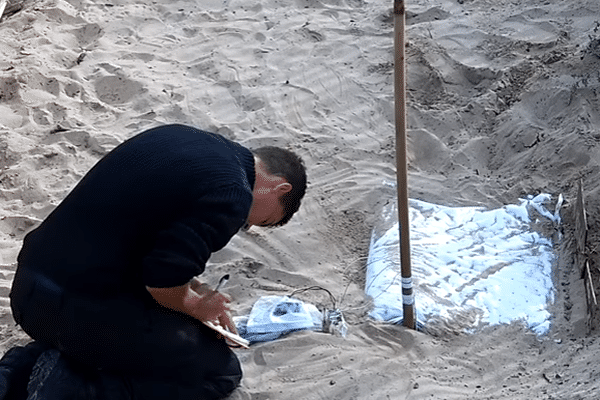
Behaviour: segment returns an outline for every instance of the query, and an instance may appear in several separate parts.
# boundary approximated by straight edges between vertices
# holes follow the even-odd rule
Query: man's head
[[[253,194],[254,200],[248,218],[248,225],[267,226],[281,226],[288,222],[299,207],[306,190],[307,182],[305,167],[302,161],[297,155],[290,151],[276,147],[269,146],[252,150],[255,158],[256,179]]]

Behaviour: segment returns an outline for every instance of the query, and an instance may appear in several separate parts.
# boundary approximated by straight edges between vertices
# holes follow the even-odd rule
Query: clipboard
[[[209,321],[207,321],[202,323],[206,324],[205,325],[214,330],[223,336],[228,340],[246,349],[249,349],[250,342],[242,337],[236,334],[226,330],[219,325],[216,325]]]

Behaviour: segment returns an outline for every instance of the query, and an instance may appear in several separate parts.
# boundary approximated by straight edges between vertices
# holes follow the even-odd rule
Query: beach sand
[[[265,295],[284,295],[315,284],[332,291],[350,326],[346,338],[324,333],[300,332],[238,352],[246,376],[231,399],[594,399],[600,395],[600,342],[597,329],[585,333],[585,303],[579,277],[573,266],[573,210],[578,180],[584,180],[593,271],[597,282],[600,211],[600,4],[597,0],[407,0],[407,75],[410,197],[443,205],[478,205],[492,207],[517,202],[520,197],[541,192],[565,196],[554,319],[550,334],[538,337],[517,323],[465,335],[452,326],[432,334],[378,323],[367,318],[370,303],[363,286],[370,236],[382,206],[396,195],[388,183],[395,180],[392,1],[358,0],[223,0],[152,2],[77,0],[25,0],[20,8],[0,21],[0,352],[30,339],[13,323],[8,298],[17,255],[24,235],[45,218],[94,163],[123,140],[160,123],[183,123],[220,133],[247,146],[276,145],[290,148],[305,159],[310,185],[300,212],[284,228],[254,229],[236,236],[225,250],[213,255],[202,279],[213,285],[224,272],[232,276],[226,292],[233,296],[237,315],[248,314],[254,301]],[[312,290],[298,297],[321,307],[332,306],[327,295]]]

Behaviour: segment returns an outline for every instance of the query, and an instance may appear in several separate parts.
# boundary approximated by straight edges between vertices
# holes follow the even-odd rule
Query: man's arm
[[[147,289],[152,296],[158,303],[167,308],[187,314],[203,322],[213,322],[217,321],[219,325],[233,333],[238,333],[229,313],[230,310],[228,305],[231,300],[228,296],[210,289],[207,285],[201,283],[195,278],[185,285],[167,288],[155,288],[147,287]]]

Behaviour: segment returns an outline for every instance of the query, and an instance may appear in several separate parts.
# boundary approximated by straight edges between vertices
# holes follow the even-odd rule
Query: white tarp
[[[532,230],[532,218],[546,221],[555,226],[560,223],[559,211],[562,195],[553,214],[546,209],[551,195],[543,194],[525,199],[517,205],[509,205],[493,210],[476,207],[446,207],[410,199],[410,217],[411,263],[417,320],[426,326],[432,321],[459,326],[471,331],[481,326],[498,324],[521,320],[538,334],[546,333],[550,324],[549,306],[554,299],[553,264],[555,257],[551,240]],[[383,212],[381,224],[374,229],[371,242],[367,269],[366,292],[375,302],[370,316],[376,319],[396,323],[402,321],[402,296],[399,251],[399,234],[396,204],[391,204]]]

